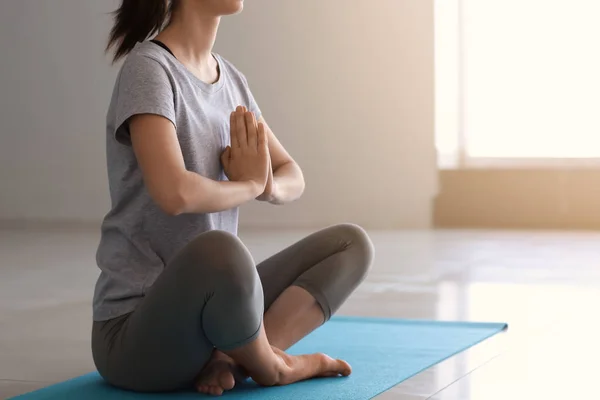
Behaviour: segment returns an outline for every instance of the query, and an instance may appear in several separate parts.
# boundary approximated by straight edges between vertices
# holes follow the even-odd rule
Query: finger
[[[267,194],[271,195],[273,190],[273,170],[271,160],[269,155],[268,172],[268,177],[266,186],[265,191]]]
[[[238,109],[236,112],[236,131],[237,139],[241,148],[245,148],[248,146],[247,137],[247,132],[244,114],[241,107],[238,107]]]
[[[232,112],[230,116],[230,134],[231,146],[235,148],[239,148],[240,147],[240,143],[237,136],[236,121],[237,121],[236,116],[236,112]]]
[[[254,113],[252,113],[254,117],[254,123],[257,134],[258,137],[258,126],[259,122]],[[257,140],[258,142],[258,138],[257,136]]]
[[[245,112],[245,118],[247,130],[248,141],[248,145],[250,149],[256,148],[257,144],[257,136],[258,134],[257,129],[256,120],[252,112]]]
[[[266,133],[264,124],[259,122],[258,125],[257,140],[259,151],[262,149],[263,151],[267,151],[268,149],[268,141]]]

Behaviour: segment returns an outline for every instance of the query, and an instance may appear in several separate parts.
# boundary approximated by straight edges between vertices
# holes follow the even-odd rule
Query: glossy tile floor
[[[504,321],[511,325],[508,331],[422,373],[381,395],[380,399],[492,400],[499,399],[557,399],[600,398],[597,386],[600,332],[600,234],[586,233],[450,231],[425,232],[371,232],[377,251],[376,263],[368,279],[342,309],[340,314],[449,320]],[[89,349],[90,309],[92,289],[97,273],[93,259],[98,238],[96,230],[45,229],[34,230],[0,229],[0,398],[6,398],[89,372],[93,370]],[[241,235],[258,261],[302,236],[306,232],[246,232]]]

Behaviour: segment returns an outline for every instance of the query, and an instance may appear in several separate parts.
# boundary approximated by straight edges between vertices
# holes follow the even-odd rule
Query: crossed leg
[[[343,224],[333,226],[317,232],[307,237],[260,263],[257,268],[263,288],[265,311],[263,324],[269,343],[276,352],[283,352],[328,320],[362,281],[370,268],[373,256],[373,247],[366,233],[355,225]],[[215,350],[210,360],[203,370],[197,382],[198,391],[211,394],[220,394],[234,386],[235,380],[245,376],[233,360],[222,352]]]

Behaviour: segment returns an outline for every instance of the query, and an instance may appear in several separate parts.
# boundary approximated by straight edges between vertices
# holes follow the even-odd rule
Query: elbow
[[[296,163],[297,173],[298,178],[297,181],[297,198],[301,197],[304,193],[306,186],[305,180],[302,171],[299,166],[298,167]]]
[[[182,185],[174,185],[169,188],[162,188],[159,193],[155,196],[156,202],[164,213],[170,216],[178,216],[187,212],[188,212],[188,203],[187,198],[188,198]]]
[[[302,170],[298,164],[294,161],[290,162],[291,167],[291,171],[293,171],[292,176],[294,176],[296,197],[300,197],[304,192],[306,186],[304,176]]]
[[[172,193],[167,195],[160,201],[158,203],[163,212],[170,216],[177,216],[185,213],[187,208],[186,203],[183,196],[179,193]]]
[[[299,190],[299,196],[300,196],[304,193],[306,186],[306,184],[304,178],[302,174],[300,174],[301,178],[300,177]]]

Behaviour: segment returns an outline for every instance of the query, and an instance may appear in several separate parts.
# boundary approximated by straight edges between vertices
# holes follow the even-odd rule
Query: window
[[[600,1],[594,0],[549,1],[544,0],[436,0],[436,139],[441,166],[458,165],[466,166],[481,163],[505,163],[509,165],[538,164],[578,160],[589,162],[600,158],[600,22]]]

